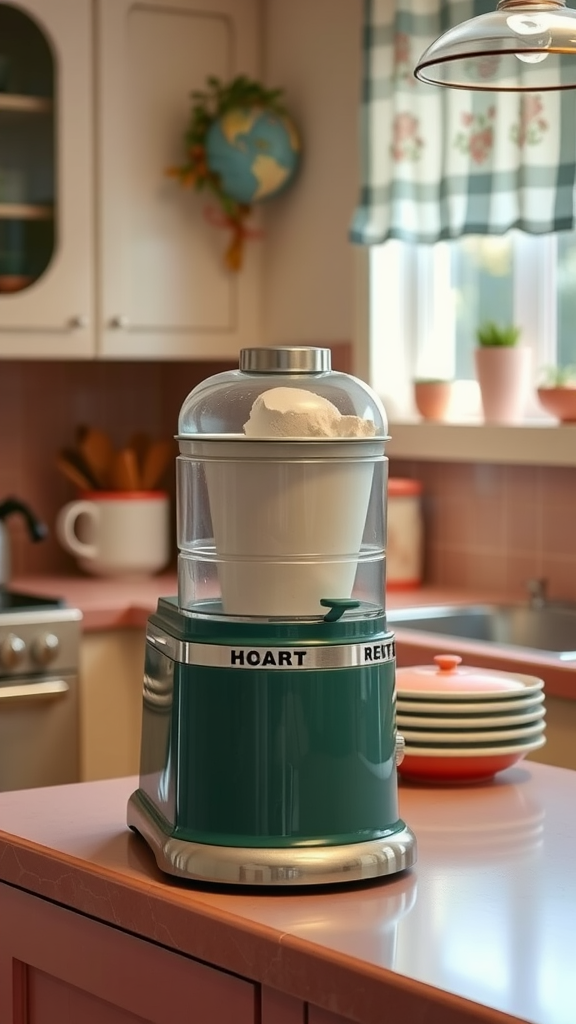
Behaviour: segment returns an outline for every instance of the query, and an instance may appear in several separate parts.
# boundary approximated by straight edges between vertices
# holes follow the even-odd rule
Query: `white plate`
[[[412,700],[406,701],[397,696],[397,712],[409,713],[460,714],[470,714],[494,712],[498,714],[520,712],[528,709],[533,710],[538,705],[544,702],[544,693],[508,701],[504,706],[502,701],[494,702],[470,702],[452,703],[439,702],[433,703],[426,700],[418,701]]]
[[[457,716],[447,717],[431,714],[421,716],[404,712],[397,714],[397,723],[399,727],[456,730],[468,728],[483,728],[514,727],[542,719],[546,713],[544,707],[539,707],[532,711],[506,715],[495,715],[482,716],[481,711],[476,715],[468,717]]]
[[[405,755],[412,757],[442,757],[458,757],[462,758],[471,757],[493,757],[499,754],[525,754],[544,746],[546,742],[546,736],[539,736],[525,743],[513,743],[500,745],[496,744],[490,744],[485,747],[480,746],[462,747],[416,747],[406,744]],[[401,772],[401,764],[399,767]]]
[[[497,702],[508,701],[536,694],[543,689],[544,684],[542,680],[532,676],[515,675],[510,684],[510,689],[497,690],[465,689],[458,690],[454,687],[448,687],[444,690],[420,689],[402,689],[401,682],[398,677],[400,670],[396,674],[396,685],[398,697],[411,702],[419,702],[423,700],[443,703],[448,701],[457,702],[463,701],[486,702]]]
[[[435,744],[441,744],[458,745],[464,742],[468,744],[477,743],[503,742],[507,740],[515,740],[528,739],[542,734],[545,729],[545,722],[537,722],[537,723],[514,729],[482,730],[464,732],[460,729],[449,732],[437,730],[413,730],[404,728],[400,730],[408,746],[410,741],[422,744],[429,742]]]

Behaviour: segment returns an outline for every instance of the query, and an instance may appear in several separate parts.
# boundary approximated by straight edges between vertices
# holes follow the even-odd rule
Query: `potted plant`
[[[576,422],[576,365],[562,367],[550,367],[545,369],[542,383],[537,388],[538,399],[544,409],[561,422]]]
[[[512,424],[521,422],[530,388],[530,363],[531,353],[528,347],[518,344],[521,333],[520,328],[514,325],[501,326],[492,321],[486,321],[478,327],[476,334],[478,345],[474,354],[477,380],[479,384],[484,418],[485,423],[496,424]]]
[[[413,391],[415,404],[418,411],[425,420],[440,422],[445,420],[448,412],[452,391],[452,381],[447,379],[425,378],[414,378],[413,383]]]

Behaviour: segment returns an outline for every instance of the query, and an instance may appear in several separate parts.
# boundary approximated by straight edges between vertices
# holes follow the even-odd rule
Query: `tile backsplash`
[[[0,361],[0,501],[10,495],[26,501],[51,530],[47,540],[32,544],[21,517],[11,515],[4,524],[11,538],[13,575],[79,573],[74,559],[61,549],[53,531],[58,508],[76,496],[75,489],[54,466],[58,450],[71,444],[77,424],[88,424],[108,430],[118,447],[135,431],[146,431],[154,437],[173,437],[177,429],[178,412],[186,396],[202,379],[237,364],[204,362],[124,362]],[[576,468],[563,468],[391,460],[390,474],[421,479],[424,485],[425,553],[425,579],[428,583],[522,593],[529,577],[546,577],[551,597],[576,600]],[[333,345],[333,367],[351,373],[349,345]],[[174,467],[169,468],[165,484],[174,502]]]
[[[46,540],[35,544],[30,541],[23,518],[14,514],[3,523],[10,534],[12,551],[12,575],[54,573],[78,573],[74,559],[62,550],[54,532],[55,519],[60,506],[78,496],[74,486],[63,477],[54,463],[61,448],[73,446],[75,429],[80,423],[108,430],[117,448],[128,442],[132,432],[145,431],[155,438],[171,437],[176,433],[179,408],[189,391],[203,378],[225,367],[218,364],[146,363],[40,362],[0,362],[0,501],[10,494],[28,503],[35,514],[47,524],[50,532]],[[174,467],[166,473],[165,487],[174,495]],[[174,442],[174,458],[178,450]]]
[[[74,558],[62,550],[54,532],[56,515],[61,506],[78,496],[74,486],[63,477],[55,465],[58,451],[73,444],[75,428],[82,423],[109,431],[116,446],[122,447],[136,431],[145,431],[155,438],[172,438],[177,431],[178,414],[185,397],[202,379],[224,370],[237,367],[237,362],[97,362],[0,360],[0,502],[10,495],[30,504],[32,511],[49,527],[49,536],[40,543],[31,543],[22,517],[12,514],[4,523],[11,540],[12,576],[47,574],[79,574]],[[351,349],[348,343],[332,344],[333,368],[351,373]],[[175,503],[175,463],[167,472],[165,485]],[[175,566],[177,548],[173,542],[173,561]],[[174,441],[174,460],[177,454],[177,445]]]
[[[539,577],[547,579],[549,597],[576,601],[576,468],[543,467],[391,460],[390,475],[420,478],[424,487],[423,507],[425,527],[425,581],[432,584],[486,589],[519,594],[525,593],[527,579]]]

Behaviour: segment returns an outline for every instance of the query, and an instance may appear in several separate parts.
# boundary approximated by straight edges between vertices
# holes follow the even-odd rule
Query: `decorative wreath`
[[[190,121],[184,137],[187,157],[182,165],[168,168],[166,174],[178,180],[183,187],[192,187],[197,191],[209,191],[219,204],[219,211],[209,207],[205,212],[207,219],[216,226],[228,228],[231,232],[231,238],[225,254],[225,264],[231,271],[238,271],[242,265],[245,239],[249,237],[258,237],[260,232],[248,227],[247,222],[252,210],[254,198],[250,201],[243,200],[224,189],[221,176],[210,163],[210,155],[207,151],[207,140],[211,127],[235,110],[241,113],[257,110],[277,116],[291,131],[295,139],[293,125],[281,100],[283,89],[267,89],[260,83],[240,75],[225,85],[217,77],[209,76],[205,91],[196,90],[191,93],[192,107]]]

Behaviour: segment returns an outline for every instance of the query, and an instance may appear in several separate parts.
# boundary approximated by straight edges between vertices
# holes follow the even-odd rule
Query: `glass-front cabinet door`
[[[25,0],[16,4],[0,2],[0,357],[83,357],[94,353],[94,277],[92,73],[91,6],[89,0]]]

